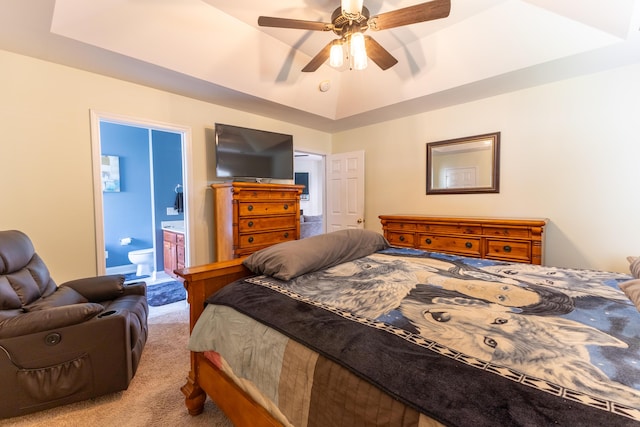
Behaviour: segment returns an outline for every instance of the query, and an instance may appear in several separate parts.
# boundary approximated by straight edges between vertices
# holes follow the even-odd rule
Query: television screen
[[[294,177],[294,183],[298,185],[303,185],[305,186],[302,191],[303,196],[304,195],[308,195],[309,193],[309,173],[305,172],[295,172]]]
[[[277,179],[293,179],[293,137],[290,135],[229,125],[216,123],[215,127],[216,145],[216,175],[220,178],[254,178]]]

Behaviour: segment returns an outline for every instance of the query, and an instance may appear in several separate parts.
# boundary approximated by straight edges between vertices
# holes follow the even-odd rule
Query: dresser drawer
[[[525,228],[507,227],[491,227],[483,226],[483,233],[488,236],[504,237],[511,238],[529,238],[531,233],[529,229]]]
[[[473,256],[480,256],[480,246],[481,238],[452,237],[448,236],[441,236],[430,234],[419,234],[417,248],[430,251],[437,251]]]
[[[243,202],[239,204],[239,217],[252,216],[285,214],[296,215],[296,208],[294,203],[287,201],[280,202]]]
[[[411,232],[416,230],[417,225],[414,223],[412,223],[388,222],[386,226],[390,230],[407,231]]]
[[[482,226],[465,225],[461,225],[433,224],[418,224],[417,230],[421,232],[427,232],[437,234],[445,234],[450,235],[459,234],[482,235]]]
[[[296,239],[296,229],[288,229],[286,230],[279,230],[279,231],[242,234],[239,237],[239,249],[250,248],[262,246],[268,246],[282,242]]]
[[[278,229],[286,229],[295,228],[296,226],[297,219],[295,215],[283,215],[285,216],[246,218],[241,218],[238,222],[239,232],[244,233],[258,231],[264,231]]]
[[[491,239],[487,239],[486,244],[486,258],[514,261],[518,261],[531,262],[531,242],[527,241],[515,241]]]
[[[412,232],[406,233],[390,231],[385,236],[391,245],[395,246],[414,247],[414,233]]]
[[[241,191],[237,192],[235,196],[237,200],[245,201],[246,200],[267,200],[271,199],[282,200],[296,200],[297,196],[297,192],[291,191],[284,191],[254,190],[249,191]]]
[[[238,200],[249,200],[268,199],[271,192],[267,190],[234,190],[234,197]]]

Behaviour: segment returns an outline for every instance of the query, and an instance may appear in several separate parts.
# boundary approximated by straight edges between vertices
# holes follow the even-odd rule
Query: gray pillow
[[[285,242],[257,251],[244,260],[243,264],[254,273],[268,275],[281,280],[289,280],[303,274],[327,268],[346,262],[369,255],[377,251],[389,247],[389,243],[381,234],[371,231],[359,229],[346,229],[303,239]]]
[[[640,257],[629,256],[627,259],[629,261],[630,265],[630,271],[633,277],[637,279],[640,278]]]

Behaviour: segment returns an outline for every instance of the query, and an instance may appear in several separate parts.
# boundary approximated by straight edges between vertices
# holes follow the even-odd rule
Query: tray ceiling
[[[325,64],[312,74],[300,72],[307,62],[334,37],[334,33],[258,27],[256,18],[260,15],[328,22],[339,1],[295,0],[272,2],[253,0],[27,0],[0,0],[0,48],[124,79],[331,132],[489,96],[640,61],[640,11],[639,0],[453,0],[449,18],[369,33],[400,61],[395,67],[384,72],[372,63],[364,71],[336,70]],[[372,15],[416,4],[421,0],[364,0]],[[328,83],[328,91],[319,90],[322,82]]]

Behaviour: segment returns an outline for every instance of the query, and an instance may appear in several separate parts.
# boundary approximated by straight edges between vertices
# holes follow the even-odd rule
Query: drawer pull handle
[[[249,227],[253,227],[254,223],[253,221],[249,221],[248,224]]]
[[[465,247],[470,249],[473,246],[471,242],[466,242],[465,245]]]
[[[253,243],[254,239],[253,237],[249,237],[248,240],[249,243]]]
[[[404,242],[405,238],[404,236],[400,236],[399,239],[401,242]]]
[[[433,241],[429,238],[428,238],[424,241],[428,244],[431,244],[432,242]]]
[[[287,232],[285,232],[284,235],[285,238],[288,238],[289,237],[289,233]]]
[[[503,248],[504,251],[507,252],[511,252],[512,249],[511,246],[507,245],[506,244]]]
[[[287,210],[288,208],[288,204],[284,204],[284,209]]]
[[[249,205],[247,209],[250,211],[254,210],[253,209],[253,205]]]

